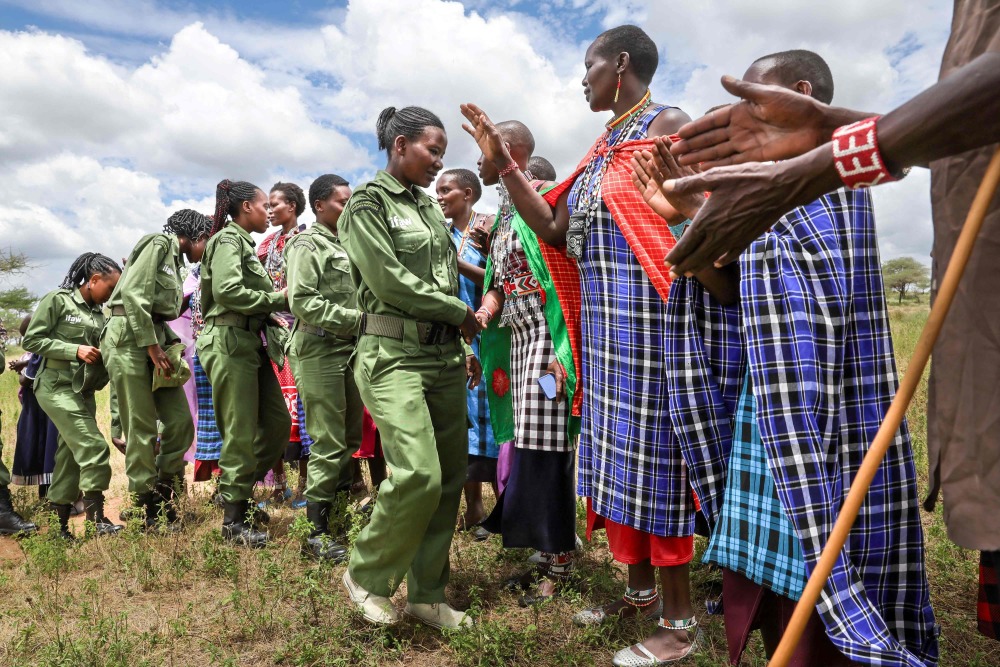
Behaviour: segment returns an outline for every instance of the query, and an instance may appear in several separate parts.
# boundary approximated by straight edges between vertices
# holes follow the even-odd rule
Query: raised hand
[[[691,275],[714,265],[720,267],[736,260],[749,245],[788,211],[812,201],[823,194],[837,188],[840,182],[833,164],[832,152],[826,147],[822,146],[797,158],[775,163],[752,163],[718,168],[662,184],[664,191],[676,195],[711,192],[695,218],[666,259],[673,275]]]
[[[721,83],[727,91],[741,98],[740,102],[718,109],[681,127],[678,134],[682,139],[674,144],[672,151],[682,165],[702,164],[703,169],[749,162],[771,161],[791,158],[802,154],[828,141],[832,132],[828,119],[830,107],[806,95],[778,86],[749,83],[730,76],[724,76]]]
[[[508,148],[492,121],[479,107],[471,103],[461,104],[461,111],[463,115],[469,122],[462,125],[463,129],[473,137],[485,158],[503,167],[512,161]]]
[[[635,151],[631,162],[633,183],[647,204],[659,215],[672,224],[685,219],[693,219],[704,202],[704,197],[697,193],[687,193],[663,192],[662,183],[667,180],[683,178],[697,173],[693,168],[680,166],[670,152],[671,140],[665,137],[659,137],[654,140],[654,151]]]

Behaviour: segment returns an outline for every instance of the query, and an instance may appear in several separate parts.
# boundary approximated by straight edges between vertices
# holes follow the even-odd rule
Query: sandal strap
[[[661,617],[659,621],[659,625],[664,628],[674,630],[692,630],[698,626],[698,622],[696,616],[689,617],[691,618],[678,620],[672,619],[665,619]]]

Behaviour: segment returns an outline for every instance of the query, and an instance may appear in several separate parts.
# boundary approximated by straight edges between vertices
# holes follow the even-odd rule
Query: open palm
[[[463,124],[463,129],[473,137],[485,158],[493,162],[503,161],[510,162],[509,152],[503,139],[493,123],[484,111],[473,103],[461,104],[461,112],[468,122]]]

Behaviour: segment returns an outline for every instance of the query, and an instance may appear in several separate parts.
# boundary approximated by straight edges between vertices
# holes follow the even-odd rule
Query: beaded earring
[[[616,90],[614,98],[614,102],[616,103],[618,102],[621,85],[621,73],[618,73],[618,78]]]

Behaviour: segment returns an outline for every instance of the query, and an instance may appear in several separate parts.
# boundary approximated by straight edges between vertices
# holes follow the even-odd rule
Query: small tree
[[[0,320],[6,328],[10,338],[19,340],[18,328],[23,317],[31,311],[38,299],[23,287],[8,289],[0,289]],[[0,280],[4,280],[12,276],[22,274],[31,267],[26,255],[7,249],[0,249]]]
[[[883,277],[886,287],[900,295],[898,303],[902,303],[904,297],[908,291],[925,290],[930,286],[929,269],[912,257],[901,257],[887,261],[882,264]]]

